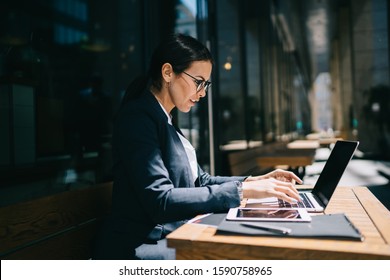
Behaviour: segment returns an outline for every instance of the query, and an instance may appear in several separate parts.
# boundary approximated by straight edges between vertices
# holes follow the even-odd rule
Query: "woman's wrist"
[[[249,176],[243,181],[246,182],[255,181],[264,179],[264,175],[260,175],[258,176]]]
[[[247,182],[248,182],[252,180],[252,175],[251,175],[247,177],[242,181]]]
[[[243,192],[243,183],[240,181],[235,181],[235,182],[237,189],[240,199],[240,201],[243,200],[244,197]]]

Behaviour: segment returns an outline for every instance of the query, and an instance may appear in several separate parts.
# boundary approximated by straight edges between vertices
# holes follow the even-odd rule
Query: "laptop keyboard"
[[[302,201],[297,203],[289,203],[285,201],[280,199],[278,200],[280,208],[281,207],[290,207],[307,208],[314,208],[313,204],[310,201],[305,193],[300,193],[300,198],[301,196]]]

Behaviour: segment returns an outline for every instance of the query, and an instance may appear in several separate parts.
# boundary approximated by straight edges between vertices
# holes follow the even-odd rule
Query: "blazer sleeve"
[[[242,182],[249,176],[212,176],[206,172],[204,172],[200,166],[198,166],[198,170],[199,178],[198,177],[199,182],[199,186],[203,186],[215,184],[220,184],[228,182],[236,181],[240,181]]]

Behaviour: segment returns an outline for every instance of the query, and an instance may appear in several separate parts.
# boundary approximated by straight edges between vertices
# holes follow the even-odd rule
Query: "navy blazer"
[[[165,237],[167,234],[198,214],[226,211],[230,208],[239,206],[240,202],[235,180],[243,181],[245,177],[229,177],[211,176],[198,167],[198,179],[194,182],[188,159],[184,148],[175,128],[169,122],[157,99],[147,90],[140,98],[129,102],[121,109],[114,124],[113,143],[114,176],[112,206],[112,212],[105,225],[98,240],[96,258],[115,259],[134,258],[134,249],[144,243],[154,242]]]

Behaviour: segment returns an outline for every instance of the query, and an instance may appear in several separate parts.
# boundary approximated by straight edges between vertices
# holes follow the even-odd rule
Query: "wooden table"
[[[330,145],[335,143],[340,140],[343,140],[343,138],[340,138],[330,137],[328,138],[321,138],[317,141],[319,141],[319,145],[322,147],[329,147]]]
[[[320,147],[320,144],[318,140],[296,140],[291,142],[286,145],[288,149],[314,149],[314,150]]]
[[[286,165],[290,167],[294,167],[307,166],[313,164],[314,160],[314,152],[302,153],[301,152],[297,153],[295,151],[297,150],[293,150],[290,152],[270,154],[269,155],[265,154],[261,156],[256,158],[258,165],[264,167],[274,167],[280,165]]]
[[[298,148],[292,149],[287,149],[281,149],[274,151],[271,153],[262,154],[262,155],[256,158],[257,164],[262,168],[270,167],[272,168],[276,168],[280,166],[284,166],[296,173],[300,178],[303,178],[305,174],[305,167],[313,164],[315,155],[316,148],[312,149],[307,148],[299,149]]]
[[[216,228],[210,226],[198,224],[186,224],[169,234],[167,238],[169,247],[176,248],[176,259],[220,259],[390,259],[390,213],[372,193],[365,187],[338,187],[335,192],[326,210],[326,214],[335,213],[345,213],[356,227],[361,231],[365,238],[364,242],[301,238],[259,237],[216,235]]]

